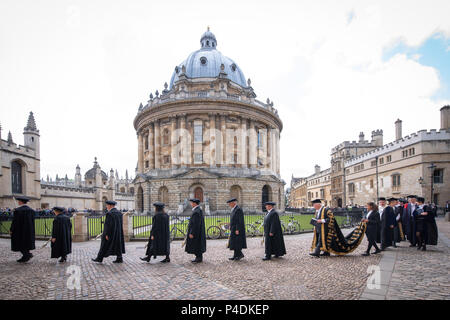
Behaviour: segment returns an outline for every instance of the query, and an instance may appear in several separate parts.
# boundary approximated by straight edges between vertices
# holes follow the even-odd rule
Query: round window
[[[200,61],[202,65],[206,65],[207,64],[207,60],[206,57],[202,57],[201,56]]]

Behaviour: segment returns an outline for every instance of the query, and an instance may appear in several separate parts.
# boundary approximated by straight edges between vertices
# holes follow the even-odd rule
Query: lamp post
[[[433,193],[434,189],[433,185],[434,175],[434,170],[436,167],[433,162],[428,167],[429,170],[430,168],[431,176],[431,190],[430,203],[433,203]]]

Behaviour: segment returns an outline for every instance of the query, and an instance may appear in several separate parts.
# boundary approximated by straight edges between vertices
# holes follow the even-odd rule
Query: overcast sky
[[[332,1],[230,1],[67,1],[1,0],[0,5],[0,119],[3,140],[11,130],[15,142],[23,143],[23,132],[29,112],[33,110],[41,137],[41,177],[67,174],[72,179],[78,163],[83,173],[91,167],[95,156],[106,173],[113,167],[124,177],[126,168],[133,177],[137,159],[137,141],[133,121],[140,102],[146,103],[151,92],[162,91],[164,82],[169,82],[175,66],[200,47],[200,37],[209,24],[218,41],[217,49],[238,63],[246,78],[251,78],[258,99],[265,101],[268,96],[274,103],[284,124],[281,136],[281,177],[289,184],[292,173],[295,177],[311,175],[317,163],[324,169],[330,167],[330,149],[345,140],[356,140],[362,130],[369,141],[372,129],[384,129],[384,143],[394,140],[394,123],[397,118],[403,119],[403,133],[408,134],[423,129],[440,129],[439,109],[450,101],[450,0],[418,1]]]

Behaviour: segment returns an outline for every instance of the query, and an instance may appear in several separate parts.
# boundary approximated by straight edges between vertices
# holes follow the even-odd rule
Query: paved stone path
[[[33,250],[34,258],[25,264],[19,264],[15,261],[21,255],[10,251],[10,240],[0,238],[0,299],[153,299],[359,299],[365,290],[368,276],[367,268],[389,259],[392,251],[386,252],[382,255],[361,256],[367,245],[366,240],[351,255],[314,258],[308,255],[312,234],[303,234],[284,237],[288,254],[281,259],[262,261],[264,250],[261,244],[261,238],[248,238],[248,249],[244,250],[245,258],[238,262],[227,260],[233,253],[226,249],[226,240],[210,240],[207,244],[207,251],[204,256],[204,263],[196,265],[189,262],[194,257],[185,253],[180,241],[173,241],[171,249],[171,264],[162,264],[158,262],[164,257],[158,257],[157,262],[145,263],[138,259],[145,254],[145,242],[130,242],[126,244],[126,252],[123,264],[112,264],[113,257],[105,259],[103,264],[92,263],[90,259],[96,256],[101,241],[92,241],[73,244],[73,251],[66,264],[59,264],[54,260],[49,259],[50,251],[49,247]],[[433,294],[426,298],[449,298],[448,251],[440,240],[440,245],[424,253],[402,248],[397,249],[396,262],[396,270],[391,274],[390,285],[386,288],[387,299],[414,293],[421,286],[433,286]],[[426,276],[421,283],[417,285],[417,278],[410,276],[408,263],[412,263],[418,259],[423,263]],[[70,289],[71,270],[71,266],[80,271],[80,289]],[[403,280],[399,279],[405,292],[396,289],[397,274],[403,271]],[[37,248],[41,247],[44,241],[37,241]],[[408,260],[410,254],[414,256],[413,262]],[[413,299],[421,297],[409,295]]]
[[[409,248],[409,242],[402,242],[399,248],[390,248],[384,253],[379,265],[381,272],[381,284],[379,288],[370,289],[366,287],[360,299],[369,300],[406,300],[441,299],[450,300],[450,241],[448,238],[450,227],[450,222],[446,222],[441,218],[437,221],[439,232],[438,246],[427,246],[427,252],[419,251],[415,247]]]

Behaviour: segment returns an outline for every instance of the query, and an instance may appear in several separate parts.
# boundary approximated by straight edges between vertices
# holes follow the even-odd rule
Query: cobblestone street
[[[192,256],[184,253],[180,241],[172,242],[171,264],[162,264],[158,262],[146,263],[138,259],[144,255],[145,242],[127,242],[123,264],[116,265],[111,262],[115,257],[106,258],[103,264],[94,264],[90,259],[96,256],[100,241],[92,241],[73,244],[73,252],[68,258],[67,263],[62,265],[49,258],[51,252],[48,247],[41,249],[43,241],[36,241],[38,249],[33,251],[34,258],[25,264],[16,263],[21,254],[10,252],[10,239],[0,239],[0,299],[200,299],[423,299],[450,299],[449,270],[448,223],[440,219],[438,223],[440,233],[439,246],[429,246],[428,252],[421,252],[402,243],[400,248],[388,250],[381,255],[361,256],[367,245],[366,240],[350,255],[315,258],[308,256],[312,234],[285,236],[287,256],[266,262],[261,260],[264,254],[260,238],[248,238],[248,249],[244,250],[245,258],[237,262],[227,260],[233,253],[225,248],[226,240],[210,240],[207,244],[207,251],[204,255],[204,263],[196,265],[191,264]],[[370,265],[380,265],[382,273],[382,289],[374,293],[366,290],[367,270]],[[81,289],[68,289],[67,282],[71,265],[80,267],[81,274]],[[389,282],[383,283],[384,268],[388,268]]]

